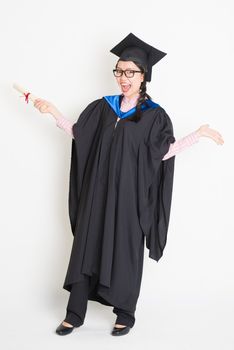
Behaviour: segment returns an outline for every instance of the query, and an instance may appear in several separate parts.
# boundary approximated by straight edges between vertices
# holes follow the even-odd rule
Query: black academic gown
[[[63,288],[70,291],[73,283],[84,280],[84,275],[92,276],[96,287],[90,291],[88,299],[134,312],[139,294],[143,270],[144,240],[149,251],[149,257],[157,261],[161,258],[166,243],[171,204],[175,156],[163,162],[162,157],[168,152],[170,144],[175,141],[172,123],[168,115],[162,107],[154,103],[142,111],[142,116],[139,122],[130,121],[126,118],[120,119],[115,127],[118,116],[110,102],[104,97],[91,102],[81,114],[73,127],[74,138],[72,144],[69,195],[69,213],[72,232],[74,237],[69,264]]]

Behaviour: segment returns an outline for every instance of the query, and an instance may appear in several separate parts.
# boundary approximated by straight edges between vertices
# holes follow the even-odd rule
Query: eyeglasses
[[[124,73],[127,78],[131,78],[134,77],[135,73],[143,73],[140,71],[132,70],[128,69],[126,70],[118,69],[114,69],[113,72],[114,76],[117,77],[121,77],[123,74]]]

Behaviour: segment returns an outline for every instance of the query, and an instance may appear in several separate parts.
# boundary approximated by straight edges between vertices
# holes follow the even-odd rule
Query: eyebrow
[[[126,70],[134,70],[134,68],[126,68]],[[119,69],[123,70],[123,69],[117,66],[116,69]]]

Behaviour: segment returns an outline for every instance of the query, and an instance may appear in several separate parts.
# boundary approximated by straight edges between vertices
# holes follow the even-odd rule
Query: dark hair
[[[133,114],[134,115],[125,119],[132,121],[137,122],[141,119],[142,112],[141,109],[141,105],[145,103],[147,103],[147,101],[145,101],[145,97],[151,100],[153,99],[146,93],[147,88],[146,85],[147,84],[146,77],[146,70],[142,65],[137,62],[133,60],[131,61],[140,69],[143,74],[144,72],[144,79],[141,84],[140,87],[139,97],[137,101],[136,110],[137,111]],[[117,68],[117,65],[120,60],[121,59],[119,59],[116,65]]]

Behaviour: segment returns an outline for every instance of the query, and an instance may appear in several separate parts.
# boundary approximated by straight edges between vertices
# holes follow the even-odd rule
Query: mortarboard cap
[[[113,48],[109,51],[111,52],[119,57],[124,61],[129,61],[134,60],[142,65],[147,69],[146,76],[146,81],[151,81],[152,66],[162,59],[165,55],[167,54],[163,52],[146,43],[134,35],[135,34],[130,33],[119,43]]]

